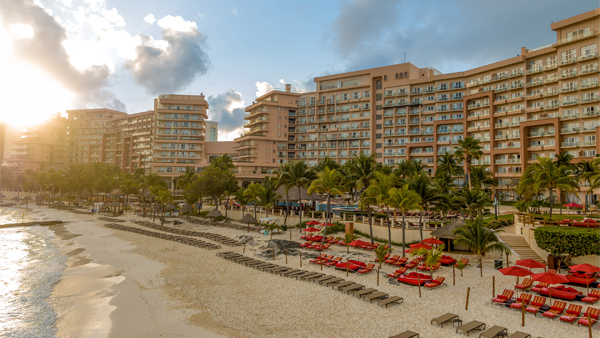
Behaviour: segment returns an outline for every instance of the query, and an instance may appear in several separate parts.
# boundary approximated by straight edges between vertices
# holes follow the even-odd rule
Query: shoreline
[[[457,285],[452,287],[452,269],[445,268],[435,274],[445,277],[449,286],[436,290],[423,290],[421,299],[416,288],[390,284],[386,278],[380,278],[380,286],[375,286],[376,274],[345,276],[345,272],[324,268],[323,272],[404,298],[403,304],[385,309],[326,287],[269,274],[224,260],[215,255],[220,251],[243,252],[241,247],[223,247],[219,250],[205,250],[139,234],[109,229],[91,216],[77,215],[46,208],[33,211],[44,216],[55,216],[72,221],[62,226],[68,231],[61,234],[71,246],[66,247],[70,264],[66,271],[98,271],[90,280],[96,287],[95,292],[76,294],[70,288],[61,298],[59,285],[67,287],[70,282],[61,280],[51,298],[64,301],[56,306],[58,337],[147,337],[313,337],[375,337],[390,336],[410,329],[426,337],[458,337],[453,329],[433,327],[429,320],[446,312],[457,313],[463,321],[480,320],[491,326],[496,325],[507,327],[510,333],[517,331],[527,332],[536,337],[584,336],[588,328],[580,328],[537,317],[527,316],[525,328],[520,326],[520,313],[490,305],[492,276],[496,276],[496,295],[514,286],[514,277],[502,276],[486,262],[483,279],[479,277],[479,269],[472,266],[464,270],[464,277],[456,276]],[[186,224],[180,228],[188,230],[208,231],[234,238],[247,233],[227,228]],[[246,247],[246,255],[254,257],[268,238],[250,232],[257,244]],[[305,260],[303,269],[320,273],[320,267]],[[299,268],[298,256],[290,256],[288,267]],[[469,310],[465,310],[466,287],[471,287]],[[346,255],[346,249],[335,247],[331,254]],[[274,263],[284,265],[286,258],[278,256]],[[393,268],[383,265],[382,272],[392,272]],[[122,219],[138,218],[133,215],[124,215]],[[77,311],[78,306],[91,312]],[[95,302],[83,297],[91,295]]]

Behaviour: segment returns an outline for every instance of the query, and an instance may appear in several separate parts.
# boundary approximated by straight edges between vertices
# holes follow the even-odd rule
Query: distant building
[[[206,132],[207,137],[207,141],[213,142],[217,142],[218,140],[218,122],[214,121],[206,121],[205,120],[207,133]]]

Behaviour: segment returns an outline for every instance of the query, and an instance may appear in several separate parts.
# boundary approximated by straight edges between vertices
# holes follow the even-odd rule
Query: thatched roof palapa
[[[165,206],[165,210],[169,211],[174,210],[178,209],[177,208],[174,204],[170,203]]]
[[[209,217],[218,217],[223,215],[221,214],[216,208],[212,210],[206,215]]]
[[[444,238],[449,239],[454,239],[454,235],[453,233],[455,229],[465,224],[465,221],[460,219],[451,222],[439,229],[437,229],[431,232],[431,236],[434,237]]]
[[[314,200],[320,200],[323,199],[319,196],[313,193],[314,194],[308,194],[305,188],[300,188],[300,195],[303,201]],[[289,189],[288,193],[290,201],[298,201],[299,199],[298,189],[297,187],[293,187]],[[276,194],[282,195],[281,200],[285,200],[287,199],[286,195],[285,188],[286,187],[282,186],[277,189]]]
[[[195,210],[194,209],[191,205],[187,204],[181,204],[180,207],[183,212],[187,212]]]
[[[257,221],[254,216],[250,215],[252,214],[247,214],[239,221],[242,223],[255,223]]]

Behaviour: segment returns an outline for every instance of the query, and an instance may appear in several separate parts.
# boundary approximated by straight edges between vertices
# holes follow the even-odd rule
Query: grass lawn
[[[564,219],[568,219],[582,221],[585,216],[585,215],[568,214],[564,213],[561,216],[559,213],[555,213],[553,212],[552,216],[552,220],[555,221],[559,221]],[[546,214],[533,214],[533,216],[538,217],[542,217],[546,220],[550,219],[550,215]]]
[[[513,214],[506,214],[502,215],[498,215],[498,220],[512,220],[514,216]],[[495,218],[494,214],[486,216],[482,219],[486,221],[495,220]]]

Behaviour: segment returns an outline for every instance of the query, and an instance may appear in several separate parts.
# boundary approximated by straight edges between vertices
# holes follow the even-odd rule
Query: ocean
[[[55,337],[56,333],[55,322],[57,317],[52,307],[46,300],[50,295],[66,267],[65,261],[67,257],[58,250],[60,240],[56,238],[54,232],[42,226],[0,228],[0,337],[42,337]],[[22,211],[0,208],[0,224],[21,222]]]

